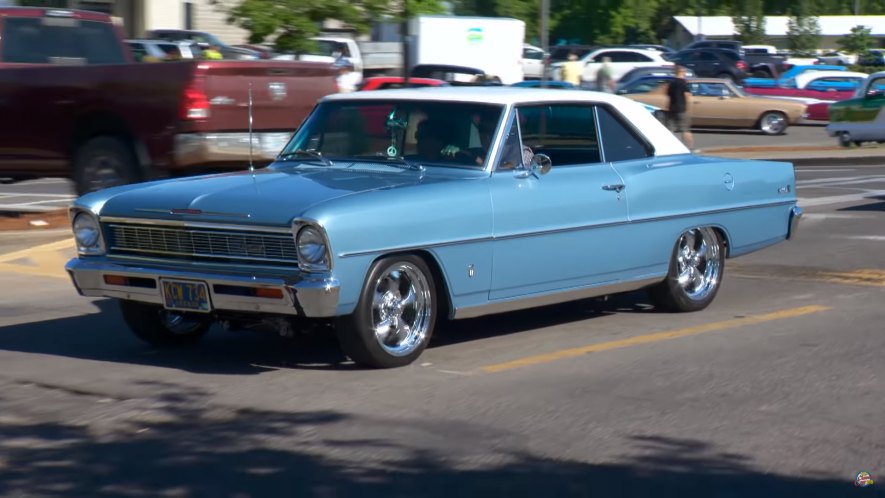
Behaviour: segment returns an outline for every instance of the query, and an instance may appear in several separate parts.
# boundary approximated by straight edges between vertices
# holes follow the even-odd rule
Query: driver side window
[[[524,105],[517,108],[523,145],[529,146],[534,154],[542,153],[550,157],[554,168],[573,165],[594,164],[601,161],[595,118],[592,104],[546,104],[542,105]]]

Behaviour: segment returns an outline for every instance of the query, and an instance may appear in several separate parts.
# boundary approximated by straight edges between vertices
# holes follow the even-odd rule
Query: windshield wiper
[[[322,155],[320,151],[313,149],[297,149],[280,155],[278,159],[285,160],[294,157],[302,156],[306,156],[318,159],[326,166],[333,166],[332,161],[326,157]]]
[[[388,163],[390,163],[395,166],[409,168],[407,169],[418,171],[425,171],[425,167],[418,163],[412,162],[408,160],[401,156],[397,156],[393,157],[386,157]]]

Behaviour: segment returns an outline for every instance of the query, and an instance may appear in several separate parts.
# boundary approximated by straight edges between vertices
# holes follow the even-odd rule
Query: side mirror
[[[530,164],[526,168],[518,169],[516,171],[516,178],[526,178],[530,176],[546,175],[552,169],[552,162],[548,155],[538,153],[533,156]]]

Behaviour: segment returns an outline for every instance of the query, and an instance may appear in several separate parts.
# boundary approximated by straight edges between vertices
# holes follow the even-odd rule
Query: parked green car
[[[885,85],[885,71],[872,74],[860,88],[854,98],[847,100],[835,102],[829,106],[830,123],[826,127],[828,135],[832,137],[837,137],[840,145],[847,147],[853,144],[860,145],[864,142],[873,141],[880,143],[885,143]]]

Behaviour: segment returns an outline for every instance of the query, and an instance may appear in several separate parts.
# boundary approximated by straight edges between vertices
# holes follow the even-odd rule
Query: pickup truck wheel
[[[166,310],[160,306],[131,301],[121,300],[120,307],[124,321],[138,338],[154,346],[171,346],[191,344],[197,343],[205,334],[211,326],[213,320],[207,315],[192,313],[182,313]]]
[[[353,314],[341,318],[336,325],[339,342],[344,353],[357,364],[375,368],[390,368],[408,365],[419,357],[428,344],[435,325],[437,310],[437,296],[435,284],[431,271],[422,259],[413,255],[401,255],[383,258],[374,263],[364,284],[358,304]]]
[[[767,135],[779,135],[784,133],[788,126],[788,123],[786,117],[782,112],[770,111],[765,113],[760,117],[759,124],[759,129]]]
[[[719,235],[714,229],[707,227],[691,229],[681,234],[673,250],[667,277],[664,281],[652,288],[650,293],[655,306],[668,311],[686,312],[697,311],[706,308],[713,300],[719,289],[723,275],[725,255]]]
[[[133,183],[141,180],[136,159],[130,147],[122,140],[112,137],[99,137],[90,140],[82,145],[75,154],[73,175],[78,194],[81,195],[108,187]]]

